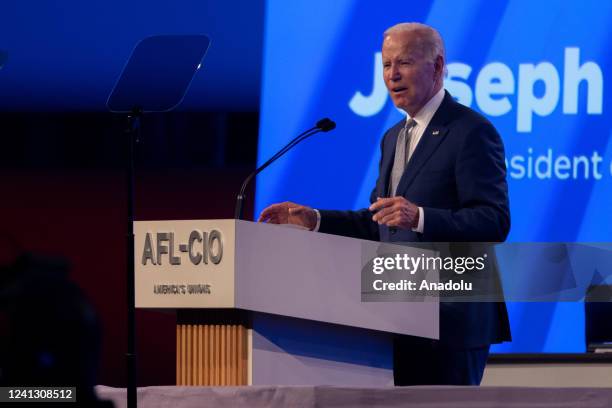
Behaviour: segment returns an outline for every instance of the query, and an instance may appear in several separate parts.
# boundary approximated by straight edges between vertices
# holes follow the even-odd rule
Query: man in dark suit
[[[394,104],[409,115],[386,132],[381,143],[382,152],[378,179],[371,197],[371,207],[357,211],[320,211],[290,202],[275,204],[265,209],[260,216],[260,221],[298,224],[313,230],[365,239],[389,242],[503,242],[508,234],[510,222],[503,144],[493,125],[478,113],[456,102],[443,88],[445,57],[443,42],[438,32],[429,26],[416,23],[403,23],[390,28],[384,34],[382,52],[384,81]],[[440,302],[440,341],[397,336],[394,343],[394,377],[396,385],[439,384],[476,385],[480,383],[491,344],[511,339],[505,303]]]

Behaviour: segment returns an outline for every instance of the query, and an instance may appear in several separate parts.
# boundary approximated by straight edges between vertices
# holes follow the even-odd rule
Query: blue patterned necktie
[[[411,137],[411,133],[416,123],[412,118],[406,121],[405,126],[400,130],[397,141],[394,160],[390,180],[390,186],[389,193],[391,197],[396,195],[396,190],[402,175],[403,175],[406,165],[409,159],[409,149]]]

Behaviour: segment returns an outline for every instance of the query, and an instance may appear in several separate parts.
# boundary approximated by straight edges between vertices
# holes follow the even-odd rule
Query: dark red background
[[[4,149],[5,165],[0,174],[1,195],[0,201],[1,233],[17,242],[24,251],[67,258],[71,265],[71,277],[83,290],[97,311],[103,326],[102,355],[97,383],[113,386],[126,386],[125,356],[127,339],[126,314],[126,254],[125,245],[127,196],[125,174],[117,152],[113,148],[99,149],[105,136],[118,130],[114,124],[93,130],[85,150],[81,144],[75,148],[71,141],[84,135],[78,133],[79,127],[57,124],[51,134],[42,132],[41,123],[25,122],[12,125],[13,132],[22,133],[19,143],[29,140],[21,151],[18,146],[8,146],[18,157],[13,157]],[[235,197],[244,178],[254,168],[257,134],[257,115],[250,114],[237,125],[222,118],[224,126],[206,121],[186,126],[183,121],[181,155],[161,148],[151,154],[151,145],[167,138],[171,141],[175,126],[156,126],[148,132],[164,135],[161,139],[150,138],[141,146],[137,166],[135,201],[136,220],[177,219],[217,219],[233,217]],[[137,310],[138,385],[175,384],[175,314],[168,312]],[[53,145],[54,153],[62,156],[56,165],[53,159],[38,165],[30,146],[36,146],[39,131],[45,137],[65,138],[64,146]],[[202,136],[196,144],[215,148],[214,152],[204,158],[207,165],[194,165],[195,160],[185,156],[195,150],[187,143],[189,130]],[[252,217],[252,192],[248,197],[245,215]],[[207,126],[213,126],[217,132],[201,132]],[[68,123],[64,118],[50,119],[46,121]],[[154,159],[156,154],[168,158],[165,162]],[[212,122],[220,120],[217,116],[209,115]],[[98,118],[100,124],[108,122]],[[216,160],[212,166],[210,156]]]

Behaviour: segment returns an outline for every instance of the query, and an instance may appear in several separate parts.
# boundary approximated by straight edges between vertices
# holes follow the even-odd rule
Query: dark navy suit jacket
[[[364,239],[388,242],[503,242],[509,232],[510,219],[503,144],[499,135],[491,123],[478,113],[458,103],[446,92],[443,101],[431,120],[409,161],[397,187],[397,193],[424,209],[424,233],[379,225],[372,221],[372,214],[366,209],[355,211],[337,211],[321,210],[320,232],[329,233]],[[488,303],[440,302],[440,341],[451,347],[464,348],[479,347],[511,339],[505,303]],[[389,179],[393,163],[397,137],[406,120],[402,120],[386,132],[381,143],[382,152],[378,178],[370,200],[389,196]]]

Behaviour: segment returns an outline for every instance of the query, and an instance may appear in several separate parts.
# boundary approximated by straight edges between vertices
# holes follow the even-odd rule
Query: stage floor
[[[612,388],[539,388],[517,387],[448,387],[444,386],[416,387],[360,388],[321,386],[276,387],[272,386],[216,387],[194,387],[157,386],[139,388],[138,393],[138,408],[168,407],[187,408],[222,407],[226,408],[293,407],[413,407],[441,408],[460,407],[481,408],[500,407],[509,408],[544,407],[567,408],[605,408],[612,407]],[[126,389],[97,386],[96,391],[99,398],[112,400],[117,408],[126,408]]]

